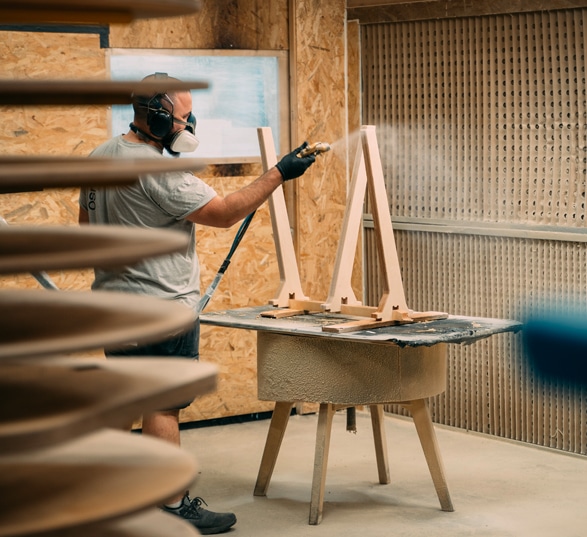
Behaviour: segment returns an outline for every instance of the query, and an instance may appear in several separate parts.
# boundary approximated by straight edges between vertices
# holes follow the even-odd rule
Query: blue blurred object
[[[587,314],[583,313],[552,314],[531,318],[525,322],[523,332],[523,343],[529,360],[538,375],[545,379],[567,382],[582,386],[587,386]]]

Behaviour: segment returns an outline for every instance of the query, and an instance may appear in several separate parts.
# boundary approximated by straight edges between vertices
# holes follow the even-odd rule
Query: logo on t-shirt
[[[91,189],[88,194],[88,210],[95,210],[96,208],[96,191],[95,189]]]

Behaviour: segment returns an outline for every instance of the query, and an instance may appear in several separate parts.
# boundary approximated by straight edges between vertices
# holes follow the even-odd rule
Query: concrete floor
[[[587,535],[587,510],[584,503],[587,490],[587,458],[440,426],[435,426],[455,512],[442,512],[411,420],[400,417],[385,417],[391,484],[381,486],[378,481],[369,414],[357,411],[357,434],[347,433],[345,412],[338,412],[334,419],[326,484],[323,520],[319,526],[309,526],[308,521],[317,415],[292,416],[290,420],[266,497],[253,497],[253,490],[270,420],[185,430],[181,432],[183,448],[194,454],[200,465],[201,474],[191,489],[192,496],[203,496],[211,510],[236,512],[238,523],[227,535],[264,537],[415,536],[438,537],[482,536],[505,537],[583,537]]]

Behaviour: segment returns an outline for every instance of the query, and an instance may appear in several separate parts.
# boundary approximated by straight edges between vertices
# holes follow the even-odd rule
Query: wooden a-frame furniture
[[[442,312],[416,312],[408,308],[406,301],[388,204],[388,200],[374,126],[362,126],[361,131],[361,140],[356,153],[352,178],[329,294],[325,301],[309,300],[303,292],[288,221],[285,202],[282,188],[278,188],[269,199],[281,284],[276,297],[270,302],[274,307],[287,308],[276,311],[267,311],[262,315],[275,318],[296,315],[306,312],[330,312],[344,314],[363,318],[326,327],[324,331],[339,332],[348,332],[392,325],[447,318],[449,314]],[[377,307],[363,306],[356,298],[351,285],[352,268],[361,222],[366,188],[368,189],[373,210],[374,226],[384,291]],[[259,128],[258,132],[264,169],[268,169],[277,161],[270,128]]]

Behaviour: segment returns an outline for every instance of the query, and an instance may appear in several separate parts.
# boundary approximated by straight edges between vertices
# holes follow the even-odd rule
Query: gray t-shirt
[[[79,201],[80,206],[88,212],[90,224],[103,224],[169,229],[182,232],[190,236],[188,251],[148,259],[120,270],[107,270],[95,269],[95,279],[91,289],[137,293],[181,301],[196,312],[200,296],[200,269],[195,247],[195,224],[185,219],[191,213],[205,205],[217,195],[214,189],[189,172],[172,172],[162,174],[142,175],[137,183],[127,186],[103,188],[81,188]],[[129,158],[143,159],[148,158],[166,158],[155,148],[146,144],[131,143],[118,136],[96,148],[91,155],[98,157]]]

